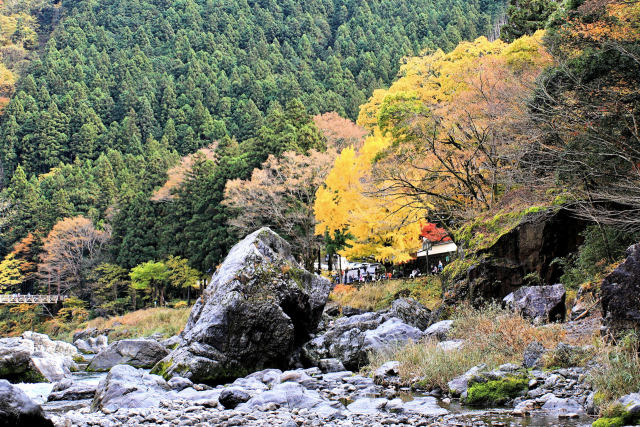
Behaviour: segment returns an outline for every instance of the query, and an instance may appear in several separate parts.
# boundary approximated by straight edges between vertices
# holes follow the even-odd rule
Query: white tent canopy
[[[434,244],[428,251],[429,256],[441,254],[446,253],[457,252],[457,245],[453,242],[443,242],[445,243]],[[425,250],[421,250],[417,252],[417,257],[425,257],[427,254]]]

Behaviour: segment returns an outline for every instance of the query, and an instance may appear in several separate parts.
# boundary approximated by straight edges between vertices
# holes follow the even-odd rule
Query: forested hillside
[[[140,155],[148,138],[163,139],[181,154],[188,154],[227,134],[241,140],[256,136],[269,105],[276,100],[283,105],[295,97],[301,100],[310,114],[335,111],[355,119],[360,104],[377,88],[388,84],[396,75],[399,57],[428,48],[452,49],[459,41],[488,33],[493,15],[501,9],[501,2],[448,0],[433,3],[422,0],[357,2],[353,1],[249,2],[181,1],[177,2],[108,0],[103,2],[71,1],[62,3],[66,16],[23,80],[3,119],[3,165],[8,175],[21,163],[28,173],[44,173],[61,162],[94,159],[109,148]]]

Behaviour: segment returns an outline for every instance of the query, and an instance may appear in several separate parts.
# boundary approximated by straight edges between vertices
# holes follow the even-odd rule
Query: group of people
[[[346,270],[341,273],[337,272],[332,276],[333,282],[337,284],[340,283],[348,284],[357,283],[367,283],[387,280],[398,277],[402,277],[402,272],[394,270],[391,272],[380,271],[377,267],[374,271],[364,268],[355,268],[357,269]],[[442,272],[445,267],[441,259],[437,264],[432,264],[428,270],[430,274],[438,274]],[[414,269],[409,275],[409,278],[415,278],[423,274],[418,269]]]
[[[438,264],[433,264],[429,270],[430,274],[438,274],[442,272],[444,268],[442,261],[439,261]],[[409,276],[409,278],[413,278],[417,277],[421,275],[420,271],[418,269],[414,269]]]
[[[438,274],[442,272],[444,268],[442,261],[440,260],[437,265],[433,265],[431,269],[431,273],[434,274]]]

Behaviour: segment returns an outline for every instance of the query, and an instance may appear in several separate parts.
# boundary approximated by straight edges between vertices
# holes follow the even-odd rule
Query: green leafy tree
[[[155,306],[156,303],[163,307],[165,303],[164,296],[167,279],[169,278],[170,272],[166,265],[162,262],[148,261],[133,268],[129,274],[133,289],[146,291],[150,293],[150,298]]]

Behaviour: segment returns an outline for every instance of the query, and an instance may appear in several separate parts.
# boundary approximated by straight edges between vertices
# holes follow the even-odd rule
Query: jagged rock
[[[449,391],[452,395],[457,396],[461,395],[467,391],[470,381],[478,375],[482,370],[486,369],[486,365],[482,364],[483,365],[478,365],[470,369],[464,374],[448,382]]]
[[[330,318],[334,318],[337,317],[341,315],[340,306],[339,304],[335,302],[329,301],[325,306],[324,312],[322,313]]]
[[[96,355],[91,361],[87,368],[90,371],[107,371],[116,365],[125,364],[140,368],[150,368],[169,353],[167,349],[155,340],[151,339],[126,339],[113,343]]]
[[[604,325],[615,335],[630,329],[640,330],[640,243],[628,247],[625,261],[621,264],[603,280],[600,288],[601,292],[601,301],[603,321]]]
[[[181,391],[194,385],[191,381],[185,378],[179,377],[177,376],[172,378],[167,382],[168,384],[171,389],[177,391]]]
[[[418,329],[404,323],[399,319],[395,318],[386,319],[388,314],[372,313],[371,312],[346,318],[340,318],[333,322],[326,333],[315,338],[303,346],[303,353],[306,359],[312,364],[317,365],[320,359],[329,358],[338,358],[346,368],[355,370],[368,363],[368,352],[381,350],[392,345],[403,344],[410,340],[419,340],[424,334]]]
[[[279,406],[287,406],[288,408],[311,409],[315,412],[321,412],[326,417],[334,418],[340,415],[344,407],[338,402],[330,402],[322,398],[318,392],[314,390],[309,390],[297,383],[291,382],[286,382],[275,385],[272,389],[259,394],[235,408],[241,411],[253,411],[259,408],[272,404]]]
[[[318,324],[332,285],[328,280],[308,272],[301,268],[292,255],[290,245],[268,228],[262,228],[248,236],[231,249],[230,253],[214,275],[203,295],[195,304],[183,333],[180,345],[154,368],[153,372],[162,373],[167,379],[177,374],[199,382],[218,383],[241,376],[247,372],[268,367],[288,368],[290,356],[307,340]]]
[[[87,354],[96,354],[108,347],[108,337],[105,335],[101,335],[96,337],[88,337],[84,339],[79,339],[74,341],[73,345],[81,352]]]
[[[219,402],[227,409],[234,409],[240,404],[247,402],[251,397],[251,395],[241,388],[237,387],[231,387],[223,389],[221,393],[219,398]]]
[[[49,382],[58,381],[66,377],[70,376],[71,370],[77,368],[72,358],[79,355],[76,348],[70,344],[59,341],[51,341],[47,335],[30,332],[25,332],[22,337],[6,338],[0,339],[0,377],[15,382]]]
[[[542,409],[547,412],[551,413],[555,415],[564,414],[580,414],[585,413],[584,408],[577,402],[573,399],[569,398],[560,398],[550,393],[543,396],[539,399],[544,402]]]
[[[510,308],[524,316],[530,318],[539,323],[559,321],[564,321],[566,312],[566,304],[565,306],[566,292],[564,286],[560,284],[549,286],[525,286],[506,296],[503,300],[506,305]]]
[[[633,415],[640,415],[640,393],[631,393],[620,398],[618,401],[625,409],[629,413]]]
[[[179,345],[181,340],[179,336],[174,336],[167,339],[160,341],[160,342],[163,346],[169,350],[173,350],[174,349]]]
[[[357,315],[362,314],[366,312],[366,310],[364,310],[348,306],[343,306],[341,309],[341,314],[346,317],[354,316]]]
[[[415,327],[421,330],[423,330],[428,327],[431,315],[431,311],[417,301],[411,298],[400,298],[393,301],[389,314],[392,317],[398,318],[407,324]]]
[[[170,388],[166,381],[160,376],[149,374],[141,369],[137,369],[128,365],[116,365],[110,370],[108,375],[98,385],[94,399],[91,406],[93,410],[103,410],[114,411],[120,408],[145,408],[157,406],[164,397]]]
[[[45,417],[41,407],[35,403],[20,389],[14,386],[5,380],[0,380],[0,424],[5,426],[28,427],[34,427],[39,426],[44,427],[53,426],[52,421]]]
[[[67,379],[55,384],[47,399],[48,402],[55,401],[73,401],[91,399],[95,398],[94,397],[98,385],[82,383],[79,384]]]
[[[333,358],[337,358],[344,364],[346,359],[354,365],[358,366],[366,363],[366,360],[360,360],[363,354],[360,350],[363,344],[364,335],[364,331],[377,328],[381,323],[383,318],[380,314],[372,312],[366,313],[349,317],[342,317],[337,319],[330,324],[328,329],[325,333],[314,338],[303,346],[303,354],[306,360],[312,365],[318,365],[320,359]]]
[[[414,399],[408,402],[404,403],[403,407],[403,411],[407,413],[418,414],[429,416],[440,416],[448,414],[450,412],[445,409],[439,406],[436,398],[432,397],[415,397]]]
[[[400,319],[392,317],[373,330],[366,331],[364,335],[364,349],[367,351],[377,351],[382,350],[391,345],[400,345],[405,343],[410,340],[416,341],[423,337],[423,332],[413,326],[403,323]]]
[[[400,363],[397,361],[389,361],[380,366],[379,368],[374,371],[373,379],[376,384],[389,384],[393,382],[398,377],[399,373],[399,369]]]
[[[78,331],[73,334],[72,342],[79,340],[86,340],[89,338],[96,338],[102,335],[108,336],[109,332],[111,332],[111,329],[104,329],[100,330],[94,327],[88,328],[84,330]],[[115,322],[113,326],[116,326]]]
[[[523,366],[528,369],[529,368],[540,367],[542,362],[542,357],[545,351],[545,350],[541,343],[534,341],[529,344],[525,349],[523,357]]]
[[[329,358],[327,359],[320,359],[318,363],[318,367],[320,368],[323,373],[340,372],[345,371],[345,367],[339,359],[333,358]]]
[[[22,338],[32,341],[34,344],[34,350],[66,356],[71,358],[78,355],[77,349],[71,344],[61,341],[57,341],[51,340],[47,335],[29,331],[27,331],[22,334]]]
[[[425,331],[425,336],[430,337],[436,338],[439,340],[446,340],[447,336],[451,329],[453,325],[453,320],[444,320],[435,323],[428,327]]]

